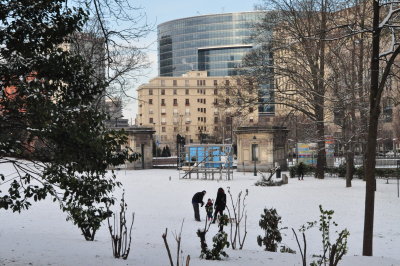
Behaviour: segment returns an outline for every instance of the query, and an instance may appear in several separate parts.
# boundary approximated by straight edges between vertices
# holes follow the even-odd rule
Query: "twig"
[[[167,239],[167,229],[168,231],[167,227],[164,234],[162,234],[162,237],[164,241],[165,246],[167,250],[168,255],[170,263],[171,266],[174,266],[170,250],[168,243],[166,237]]]

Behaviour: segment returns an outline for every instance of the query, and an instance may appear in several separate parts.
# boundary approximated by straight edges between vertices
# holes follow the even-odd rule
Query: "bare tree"
[[[174,238],[177,244],[177,249],[176,264],[173,263],[173,261],[167,238],[168,229],[166,228],[165,232],[162,236],[168,255],[169,261],[171,266],[179,266],[180,264],[181,243],[182,237],[181,237],[184,220],[183,219],[181,226],[179,233],[180,234],[173,234],[174,236]],[[186,266],[190,265],[189,264],[190,258],[189,254],[186,259]],[[182,266],[183,264],[183,257],[182,259]]]
[[[107,219],[109,231],[111,238],[113,254],[114,258],[121,258],[125,260],[128,258],[132,239],[131,235],[134,221],[134,213],[132,213],[132,220],[129,231],[128,230],[126,217],[127,205],[125,201],[124,196],[125,192],[123,192],[120,205],[120,211],[117,217],[114,212],[112,215],[113,219],[113,223],[110,222],[110,217]],[[109,211],[109,204],[106,209]]]
[[[242,191],[239,192],[236,200],[234,203],[233,197],[230,191],[230,189],[228,186],[228,194],[230,195],[231,203],[231,209],[227,207],[230,224],[230,241],[232,249],[236,249],[237,245],[239,245],[239,249],[242,249],[247,235],[247,215],[246,206],[245,202],[248,195],[248,190],[246,189],[245,193],[242,200]],[[244,232],[242,232],[242,221],[244,217]]]
[[[94,78],[106,84],[107,89],[99,98],[98,104],[102,104],[105,97],[110,100],[117,99],[127,99],[128,95],[127,91],[132,87],[132,83],[136,82],[138,77],[143,76],[143,70],[149,67],[149,63],[144,52],[148,48],[139,46],[138,40],[147,35],[153,26],[147,24],[146,15],[142,9],[134,6],[127,0],[76,0],[72,3],[82,6],[88,6],[91,17],[85,25],[82,33],[73,34],[71,46],[73,50],[81,55],[87,60],[98,66],[98,70],[94,74]]]
[[[364,226],[363,255],[368,256],[373,256],[373,237],[375,196],[376,184],[375,173],[376,157],[375,159],[377,140],[379,116],[381,111],[381,101],[383,92],[387,81],[394,69],[399,68],[395,60],[400,52],[398,29],[397,25],[400,12],[400,4],[395,1],[387,1],[373,0],[372,5],[373,14],[372,21],[372,40],[371,71],[370,96],[369,101],[370,108],[368,122],[368,131],[365,174],[366,184],[365,211]],[[390,37],[391,42],[381,45],[385,35]],[[382,69],[380,67],[380,62],[384,63]]]
[[[368,51],[364,47],[368,42],[367,35],[362,32],[354,35],[351,29],[338,27],[335,31],[337,36],[348,36],[350,37],[336,39],[328,43],[331,52],[327,60],[327,65],[331,74],[329,84],[330,98],[330,110],[333,115],[333,122],[341,128],[341,136],[340,141],[345,150],[346,166],[346,187],[351,187],[351,182],[354,172],[354,167],[355,145],[361,139],[363,144],[367,126],[365,116],[367,112],[367,104],[368,94],[367,87],[368,83],[367,79],[369,74],[368,69],[369,58],[368,57]],[[335,20],[347,25],[356,24],[365,25],[366,3],[355,1],[353,7],[346,9],[346,12],[337,12],[335,15]]]
[[[256,26],[255,41],[259,44],[259,48],[252,51],[244,59],[243,64],[245,68],[249,69],[248,73],[257,78],[257,84],[262,84],[268,88],[273,87],[274,94],[269,96],[271,102],[289,107],[307,116],[316,126],[318,148],[316,178],[324,178],[324,169],[326,161],[325,150],[325,112],[327,84],[326,57],[330,52],[326,44],[326,40],[329,23],[332,19],[332,11],[336,8],[330,0],[310,1],[298,0],[294,1],[282,0],[267,0],[261,8],[266,10],[273,9],[274,11],[267,12],[263,22]],[[258,103],[265,101],[265,94],[261,99],[258,94]]]

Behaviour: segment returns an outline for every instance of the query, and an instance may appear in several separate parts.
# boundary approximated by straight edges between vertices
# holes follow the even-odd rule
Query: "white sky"
[[[147,82],[158,75],[157,54],[157,37],[156,26],[164,22],[176,19],[199,15],[234,12],[249,11],[254,10],[254,6],[261,3],[261,0],[247,0],[243,1],[233,0],[210,0],[196,1],[174,0],[167,1],[159,0],[138,0],[133,3],[133,5],[143,8],[143,10],[147,16],[147,21],[149,25],[154,25],[154,31],[149,34],[145,39],[141,40],[141,46],[146,46],[151,45],[147,54],[151,62],[151,68],[146,71],[145,76],[141,77],[137,83],[129,91],[130,96],[136,97],[136,88],[141,84]],[[134,122],[137,111],[137,100],[130,100],[124,108],[124,117]]]

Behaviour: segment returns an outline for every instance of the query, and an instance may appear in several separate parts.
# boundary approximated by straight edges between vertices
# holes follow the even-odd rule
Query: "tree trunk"
[[[318,140],[317,147],[318,151],[317,156],[317,161],[316,168],[315,177],[319,179],[323,179],[324,177],[324,173],[326,162],[325,138],[325,130],[323,121],[323,117],[324,111],[323,113],[323,108],[319,108],[317,117],[319,118],[317,124],[317,134]]]
[[[373,0],[373,24],[372,47],[371,70],[370,102],[369,120],[366,156],[365,175],[366,183],[365,206],[364,231],[363,240],[363,256],[373,256],[373,234],[374,212],[374,205],[376,185],[375,174],[375,170],[376,158],[375,160],[378,125],[378,120],[380,111],[378,94],[379,90],[379,45],[380,39],[379,16],[379,0]]]
[[[346,187],[352,187],[352,182],[354,171],[354,153],[352,147],[349,147],[348,151],[346,153]],[[350,142],[349,145],[349,146],[353,146]]]
[[[321,0],[321,22],[320,29],[319,52],[319,71],[318,88],[317,90],[319,93],[316,98],[317,98],[316,107],[315,109],[317,121],[318,147],[318,153],[316,169],[315,177],[319,179],[324,179],[324,172],[326,164],[325,136],[324,116],[325,98],[324,100],[325,90],[325,81],[324,83],[325,75],[325,54],[326,22],[326,0]]]

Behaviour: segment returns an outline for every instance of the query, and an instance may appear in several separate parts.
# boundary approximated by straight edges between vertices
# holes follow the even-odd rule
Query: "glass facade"
[[[206,70],[209,76],[229,76],[236,75],[236,68],[241,64],[241,60],[244,54],[252,48],[251,36],[254,23],[260,21],[265,13],[263,12],[242,12],[238,13],[231,13],[199,16],[180,19],[163,23],[158,26],[159,72],[159,76],[179,76],[191,70]]]

